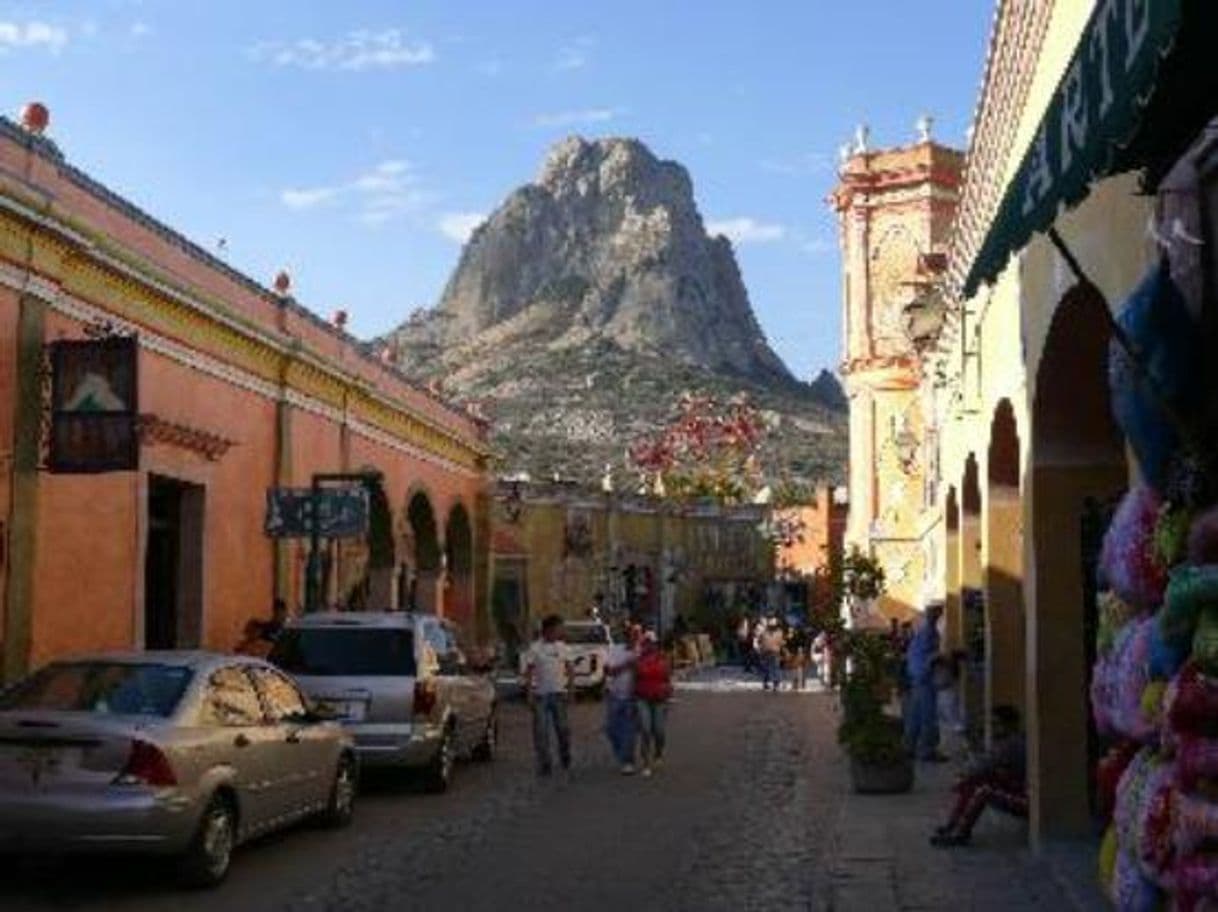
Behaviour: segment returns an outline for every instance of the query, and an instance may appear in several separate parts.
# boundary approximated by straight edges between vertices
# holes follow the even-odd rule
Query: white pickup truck
[[[613,641],[608,627],[599,621],[587,620],[567,620],[563,626],[563,638],[569,648],[573,666],[574,677],[573,684],[576,691],[591,694],[598,698],[602,695],[605,683],[605,666],[609,649]],[[524,672],[524,656],[522,652],[519,671],[522,677]]]

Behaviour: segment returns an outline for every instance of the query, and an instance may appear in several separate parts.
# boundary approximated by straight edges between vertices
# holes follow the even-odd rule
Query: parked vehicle
[[[603,622],[591,620],[567,620],[563,626],[563,637],[568,646],[573,666],[573,687],[576,691],[598,697],[602,695],[605,683],[605,666],[609,649],[613,641],[609,628]],[[523,655],[518,672],[523,676],[524,668]]]
[[[290,622],[278,639],[269,659],[294,676],[318,706],[333,714],[351,732],[362,766],[393,767],[421,771],[428,789],[440,793],[450,787],[455,759],[467,755],[484,762],[494,759],[498,735],[497,703],[490,668],[470,668],[456,626],[431,615],[395,612],[316,613]]]
[[[0,849],[61,852],[145,852],[178,856],[183,877],[194,885],[215,885],[227,875],[234,847],[247,840],[312,816],[339,827],[351,821],[359,771],[351,740],[341,727],[313,712],[294,682],[264,660],[199,652],[151,651],[99,654],[53,662],[0,693]]]

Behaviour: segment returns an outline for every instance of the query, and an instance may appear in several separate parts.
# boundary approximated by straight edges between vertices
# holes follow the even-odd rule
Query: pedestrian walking
[[[809,658],[810,639],[806,627],[797,624],[792,630],[787,640],[787,650],[792,673],[792,690],[802,691],[806,685],[806,675]]]
[[[639,627],[628,624],[620,641],[610,646],[606,659],[605,718],[605,731],[615,758],[623,775],[632,775],[635,771],[635,760],[637,737],[637,710],[635,694],[635,668],[638,658]]]
[[[748,673],[753,670],[755,663],[755,656],[752,646],[752,634],[750,622],[747,615],[741,617],[736,629],[736,641],[744,672]]]
[[[524,683],[526,696],[532,712],[533,734],[537,775],[549,776],[553,770],[550,746],[550,734],[552,730],[556,741],[560,764],[565,771],[569,771],[571,763],[570,732],[568,718],[568,703],[573,677],[572,663],[568,647],[562,639],[563,620],[557,615],[549,615],[542,621],[540,638],[531,645],[525,655]]]
[[[657,642],[654,632],[649,631],[643,636],[635,668],[635,693],[638,716],[643,777],[648,777],[662,764],[666,743],[667,711],[672,694],[671,669],[667,658]]]
[[[905,746],[921,760],[929,762],[943,762],[948,759],[939,752],[939,737],[937,693],[932,665],[939,652],[938,620],[943,610],[942,601],[929,603],[906,651],[905,667],[907,671],[910,690],[905,718]]]
[[[779,688],[781,680],[781,657],[784,645],[784,637],[776,619],[771,618],[761,638],[760,646],[763,681],[763,690],[773,689],[776,693]]]

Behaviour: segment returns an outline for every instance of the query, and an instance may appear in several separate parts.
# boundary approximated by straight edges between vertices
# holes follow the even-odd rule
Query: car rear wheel
[[[214,795],[208,804],[201,818],[197,832],[181,861],[181,877],[187,884],[197,887],[212,887],[221,883],[228,873],[237,835],[237,817],[231,802],[221,795]]]
[[[437,793],[446,792],[451,783],[455,757],[455,739],[452,725],[446,727],[439,746],[433,759],[426,769],[424,776],[424,784],[428,792]]]
[[[497,709],[492,707],[486,724],[486,728],[482,739],[475,747],[473,751],[473,759],[480,762],[490,762],[494,760],[497,751],[498,731]]]
[[[357,789],[357,776],[355,760],[347,755],[343,755],[339,760],[331,790],[329,801],[326,809],[321,816],[321,821],[324,826],[337,829],[349,825],[353,819],[355,797]]]

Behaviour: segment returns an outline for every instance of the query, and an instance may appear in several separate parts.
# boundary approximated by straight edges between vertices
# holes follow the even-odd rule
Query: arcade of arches
[[[476,623],[474,574],[475,564],[473,524],[469,510],[459,499],[451,504],[441,527],[430,494],[421,488],[412,491],[395,524],[393,509],[379,480],[368,482],[370,509],[369,531],[365,538],[333,541],[326,546],[322,556],[323,591],[328,604],[351,610],[389,607],[439,613],[462,622]]]

